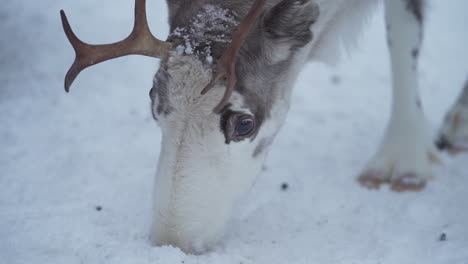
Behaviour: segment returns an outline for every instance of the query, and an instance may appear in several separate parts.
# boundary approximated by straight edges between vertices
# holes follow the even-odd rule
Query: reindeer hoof
[[[418,191],[422,190],[425,186],[426,185],[426,181],[424,177],[419,177],[417,174],[413,173],[407,173],[397,176],[391,183],[391,188],[392,190],[397,192],[410,191]]]
[[[357,179],[361,186],[365,187],[372,190],[372,189],[376,189],[378,190],[382,184],[386,182],[385,179],[384,174],[381,172],[373,170],[370,170],[363,172]]]
[[[396,192],[415,191],[420,191],[425,187],[426,183],[426,178],[430,177],[421,177],[414,173],[406,173],[394,176],[390,180],[383,171],[373,170],[367,170],[358,177],[358,181],[360,185],[371,190],[378,190],[382,184],[390,183],[391,190]]]
[[[438,161],[438,154],[434,147],[429,144],[422,149],[434,148],[434,150],[425,152],[424,151],[408,154],[410,150],[404,149],[400,145],[390,145],[400,147],[393,149],[386,149],[380,152],[372,159],[371,159],[363,173],[361,173],[357,180],[364,187],[371,189],[379,189],[381,185],[386,183],[390,184],[390,189],[395,192],[414,191],[420,191],[426,186],[426,182],[432,178],[432,168],[431,164]],[[400,152],[398,155],[393,154]]]

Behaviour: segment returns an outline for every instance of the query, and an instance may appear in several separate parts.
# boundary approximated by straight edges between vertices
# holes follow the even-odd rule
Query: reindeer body
[[[150,93],[153,115],[160,125],[163,136],[161,153],[155,182],[152,238],[156,245],[171,244],[189,252],[199,253],[213,248],[221,238],[231,211],[236,201],[250,188],[261,168],[267,152],[286,117],[295,80],[304,64],[312,60],[332,62],[338,58],[342,50],[353,45],[359,32],[376,0],[268,0],[243,43],[233,33],[238,26],[242,28],[250,13],[253,0],[195,0],[191,1],[168,0],[170,32],[167,43],[174,47],[163,56],[161,66],[154,79],[154,85]],[[360,183],[370,188],[377,188],[383,183],[389,183],[395,191],[420,190],[431,175],[430,162],[437,159],[437,152],[431,137],[418,94],[417,63],[423,28],[423,0],[384,0],[393,79],[393,95],[392,116],[380,147],[359,178]],[[222,63],[235,67],[234,78],[228,74],[227,82],[216,78]],[[229,44],[238,43],[237,56],[224,56],[236,44]],[[232,80],[236,80],[231,97],[226,95]],[[258,4],[264,0],[254,0]],[[220,100],[222,108],[218,109]]]

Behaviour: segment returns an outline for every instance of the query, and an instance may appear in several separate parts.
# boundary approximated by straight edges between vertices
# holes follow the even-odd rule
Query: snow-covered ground
[[[0,6],[0,196],[0,264],[61,263],[142,263],[273,264],[277,263],[346,264],[468,264],[468,154],[452,158],[444,155],[444,165],[436,168],[437,176],[421,193],[393,193],[386,188],[371,192],[356,185],[355,178],[378,144],[389,113],[390,80],[382,11],[380,7],[367,27],[358,52],[334,69],[312,64],[305,69],[297,85],[289,118],[272,148],[264,171],[251,191],[238,205],[222,243],[212,252],[199,256],[187,255],[174,247],[151,247],[148,236],[150,227],[151,188],[159,152],[160,132],[150,115],[148,93],[157,64],[154,59],[139,57],[124,58],[102,64],[82,73],[68,95],[63,90],[63,77],[73,58],[73,52],[62,31],[58,11],[64,7],[78,35],[93,43],[116,41],[126,36],[132,26],[133,1],[123,0],[40,1],[6,0]],[[419,74],[426,111],[435,131],[449,105],[453,102],[468,74],[468,22],[466,16],[468,0],[437,1],[431,0]],[[148,2],[150,23],[154,32],[163,39],[167,35],[166,6],[162,0]],[[282,182],[290,186],[285,192],[281,190]],[[439,241],[442,234],[446,235],[446,241]]]

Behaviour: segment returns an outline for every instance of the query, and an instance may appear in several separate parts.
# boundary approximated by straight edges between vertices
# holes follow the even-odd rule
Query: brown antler
[[[263,10],[266,0],[255,0],[248,13],[233,36],[233,39],[230,45],[218,63],[215,73],[210,83],[203,89],[202,94],[206,93],[211,89],[212,89],[216,82],[227,75],[227,86],[221,102],[215,107],[214,112],[220,112],[229,99],[236,84],[237,78],[236,80],[235,66],[240,49],[250,31]]]
[[[171,43],[159,40],[152,35],[147,24],[146,11],[146,0],[135,0],[135,20],[134,27],[130,35],[123,40],[112,44],[98,45],[92,45],[82,42],[74,33],[71,28],[64,11],[60,10],[63,27],[66,35],[74,49],[76,54],[75,60],[68,72],[65,78],[65,89],[68,93],[71,85],[81,71],[86,68],[104,61],[132,54],[141,55],[158,58],[165,58],[172,46]]]

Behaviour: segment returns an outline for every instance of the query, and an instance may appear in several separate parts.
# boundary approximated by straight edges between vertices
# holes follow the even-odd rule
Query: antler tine
[[[81,41],[73,32],[63,9],[60,12],[64,31],[67,37],[75,51],[76,55],[75,60],[66,75],[65,80],[65,89],[68,93],[71,85],[81,71],[91,66],[101,62],[120,57],[133,54],[159,58],[165,58],[173,44],[159,40],[153,36],[149,29],[146,16],[146,0],[135,0],[135,20],[133,29],[129,36],[123,40],[112,44],[96,45],[91,45]]]
[[[87,67],[80,65],[78,57],[79,51],[86,47],[88,45],[81,41],[72,30],[65,13],[64,10],[60,10],[61,18],[64,31],[69,41],[74,49],[76,54],[76,58],[66,75],[65,80],[65,91],[68,92],[71,85],[81,71]]]
[[[74,48],[78,48],[78,46],[83,45],[85,44],[78,38],[71,28],[64,10],[60,10],[60,13],[63,27],[66,35],[71,44]]]
[[[240,49],[250,31],[258,18],[261,14],[267,0],[255,0],[248,13],[241,23],[238,29],[233,36],[233,40],[217,65],[216,71],[210,83],[201,92],[203,95],[213,88],[217,81],[227,75],[227,84],[225,92],[219,104],[215,107],[214,112],[220,112],[231,96],[237,81],[235,67]]]
[[[146,9],[146,5],[145,0],[136,0],[135,2],[134,27],[132,33],[136,32],[141,33],[148,31],[150,31],[149,28],[147,21]]]

